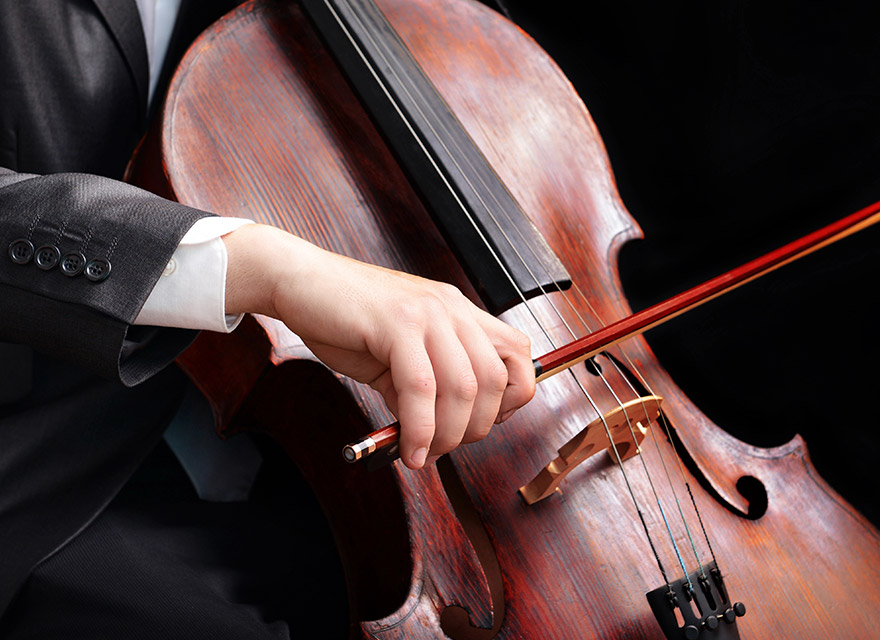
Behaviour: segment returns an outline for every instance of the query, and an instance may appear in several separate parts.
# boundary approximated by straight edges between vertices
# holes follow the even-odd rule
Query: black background
[[[624,202],[647,236],[623,249],[620,267],[626,293],[635,310],[668,297],[880,199],[880,48],[870,3],[702,1],[572,3],[561,0],[488,0],[526,30],[557,60],[584,100],[603,136]],[[761,446],[781,445],[798,432],[804,437],[818,472],[875,524],[880,524],[875,467],[880,449],[880,399],[877,394],[879,229],[871,229],[823,250],[648,333],[648,341],[674,379],[713,421],[744,441]]]

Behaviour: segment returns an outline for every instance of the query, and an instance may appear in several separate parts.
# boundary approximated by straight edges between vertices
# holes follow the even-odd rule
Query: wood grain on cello
[[[394,420],[375,393],[328,371],[279,323],[257,316],[229,338],[206,334],[180,362],[212,402],[223,432],[251,429],[272,433],[296,461],[314,488],[334,529],[348,580],[356,636],[378,638],[664,638],[661,624],[676,626],[666,637],[856,637],[880,624],[880,535],[816,475],[800,439],[774,449],[759,449],[735,440],[703,415],[670,380],[640,337],[616,346],[591,362],[543,382],[534,401],[482,442],[458,449],[436,468],[413,473],[398,464],[372,473],[342,460],[338,448]],[[263,1],[246,3],[198,39],[175,76],[162,118],[161,157],[168,193],[191,206],[274,224],[351,257],[453,283],[477,301],[484,283],[472,283],[446,236],[439,231],[422,200],[296,3]],[[517,28],[485,7],[463,0],[381,0],[375,3],[572,281],[571,291],[549,288],[503,311],[500,317],[529,334],[540,355],[631,314],[619,286],[615,265],[620,246],[640,233],[619,199],[601,140],[585,108],[550,58]],[[529,506],[518,493],[574,435],[628,403],[649,396],[663,397],[662,413],[640,445],[640,454],[622,462],[596,455],[568,474],[563,492]],[[722,600],[730,603],[729,613],[708,611]],[[658,625],[657,607],[674,617]],[[660,604],[644,599],[647,592],[659,593]],[[716,560],[724,582],[711,573]]]

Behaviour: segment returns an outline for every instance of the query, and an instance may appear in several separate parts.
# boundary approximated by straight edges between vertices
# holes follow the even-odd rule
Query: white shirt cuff
[[[253,221],[239,218],[217,217],[208,217],[198,220],[182,238],[176,250],[133,324],[206,330],[228,333],[235,330],[244,315],[229,315],[225,314],[225,294],[227,263],[227,251],[221,237]]]

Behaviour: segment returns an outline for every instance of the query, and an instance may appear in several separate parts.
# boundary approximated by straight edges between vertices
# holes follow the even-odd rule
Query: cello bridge
[[[533,504],[549,496],[557,490],[560,483],[577,465],[600,451],[608,449],[613,458],[612,441],[621,461],[640,453],[640,446],[645,437],[650,422],[657,419],[660,413],[661,396],[647,395],[627,402],[591,422],[557,451],[559,455],[541,470],[534,479],[518,490],[528,504]],[[607,438],[610,431],[611,441]]]

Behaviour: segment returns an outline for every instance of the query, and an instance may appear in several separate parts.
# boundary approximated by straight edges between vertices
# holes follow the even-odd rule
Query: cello
[[[851,636],[877,625],[880,539],[875,529],[812,472],[802,440],[765,451],[738,442],[709,421],[668,378],[646,344],[638,337],[543,383],[534,402],[481,443],[461,448],[435,467],[417,474],[395,465],[374,472],[342,462],[338,446],[393,420],[375,393],[326,370],[286,328],[268,318],[251,318],[230,338],[204,334],[180,362],[208,397],[225,434],[245,429],[271,432],[304,471],[328,514],[346,571],[357,633],[367,637],[435,638],[726,637],[784,637]],[[601,141],[583,105],[548,56],[512,25],[478,4],[380,1],[377,5],[530,222],[509,224],[519,233],[534,229],[560,264],[519,303],[472,273],[483,262],[442,234],[296,3],[248,2],[198,39],[175,76],[163,113],[161,162],[168,183],[146,185],[195,207],[274,224],[353,257],[451,282],[530,335],[539,354],[629,314],[615,269],[616,254],[639,231],[618,198]],[[562,492],[529,505],[517,491],[587,425],[601,426],[611,415],[624,416],[619,425],[647,431],[624,455],[593,456],[569,473]],[[704,597],[670,607],[674,622],[663,631],[643,595],[659,591],[660,595],[704,593],[747,602],[747,616],[707,615]],[[724,582],[721,591],[701,584],[715,558]],[[804,536],[801,522],[822,523]],[[689,493],[700,510],[685,509]],[[654,398],[649,419],[645,399]]]

